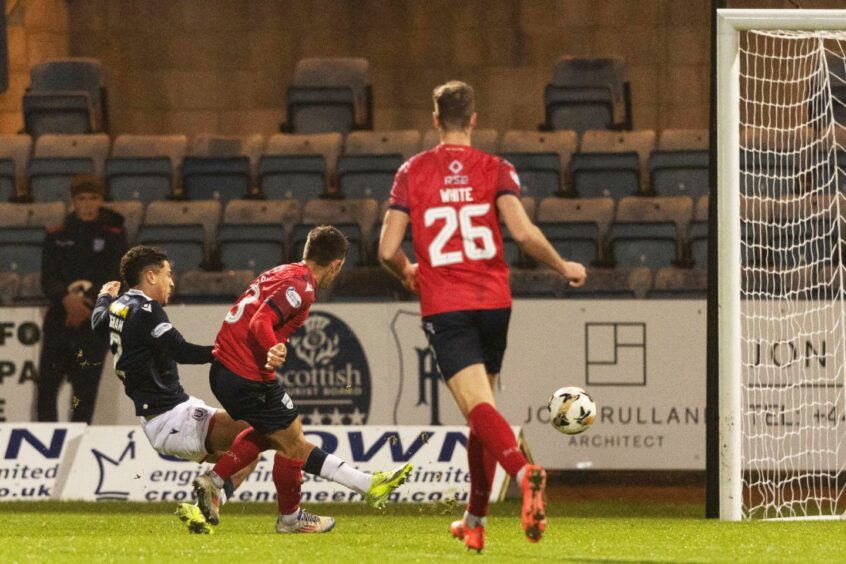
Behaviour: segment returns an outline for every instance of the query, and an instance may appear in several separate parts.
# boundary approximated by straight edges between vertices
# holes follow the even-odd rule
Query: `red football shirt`
[[[310,306],[314,303],[316,283],[310,269],[303,263],[294,263],[279,266],[264,272],[255,279],[226,315],[216,338],[213,353],[217,360],[232,372],[250,380],[271,380],[275,377],[273,371],[264,369],[269,348],[280,342],[286,342],[292,333],[302,325],[308,316]],[[271,331],[260,330],[271,326]]]
[[[503,257],[502,238],[496,201],[501,195],[520,196],[520,184],[514,168],[507,161],[468,146],[440,145],[433,149],[414,156],[398,170],[391,193],[389,207],[409,213],[418,271],[422,316],[452,311],[511,307],[508,266]]]

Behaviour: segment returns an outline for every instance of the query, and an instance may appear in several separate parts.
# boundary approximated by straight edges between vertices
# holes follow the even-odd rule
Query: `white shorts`
[[[139,417],[143,430],[153,448],[160,454],[172,456],[201,463],[208,453],[205,447],[205,441],[211,421],[217,409],[209,406],[196,397],[190,396],[189,399],[166,412],[158,415],[149,421],[143,417]]]

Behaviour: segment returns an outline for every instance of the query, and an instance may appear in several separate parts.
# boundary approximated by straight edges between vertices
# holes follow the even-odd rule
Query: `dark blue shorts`
[[[216,360],[211,365],[209,376],[211,390],[222,406],[233,419],[246,421],[261,434],[268,434],[280,429],[287,429],[298,416],[298,411],[278,379],[272,381],[260,382],[244,378],[234,373]]]
[[[507,335],[511,308],[500,309],[454,311],[423,317],[423,327],[443,380],[448,380],[461,370],[474,364],[484,364],[487,374],[496,374],[500,373],[507,342]]]

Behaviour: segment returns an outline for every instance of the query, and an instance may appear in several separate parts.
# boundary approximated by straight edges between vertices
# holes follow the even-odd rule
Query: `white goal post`
[[[717,131],[718,335],[719,515],[722,520],[843,518],[846,511],[846,406],[844,383],[846,364],[846,314],[841,253],[846,232],[842,233],[846,210],[843,206],[846,122],[846,10],[717,10]]]

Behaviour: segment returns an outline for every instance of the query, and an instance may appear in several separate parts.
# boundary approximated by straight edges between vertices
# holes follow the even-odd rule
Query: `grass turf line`
[[[347,564],[458,561],[474,557],[446,532],[450,521],[460,515],[462,508],[453,504],[416,505],[395,503],[382,512],[359,505],[308,504],[309,509],[338,518],[337,529],[325,535],[281,535],[274,533],[274,504],[229,504],[223,508],[221,524],[212,536],[189,535],[173,513],[176,504],[45,502],[0,503],[0,562],[134,562],[215,561],[230,564],[238,562],[343,562]],[[836,561],[843,557],[842,522],[723,523],[701,519],[702,505],[689,504],[599,502],[555,503],[549,507],[550,525],[543,540],[534,546],[526,541],[520,528],[518,503],[512,501],[493,505],[487,531],[487,542],[482,557],[491,562],[516,562],[534,559],[557,562],[743,562]]]

